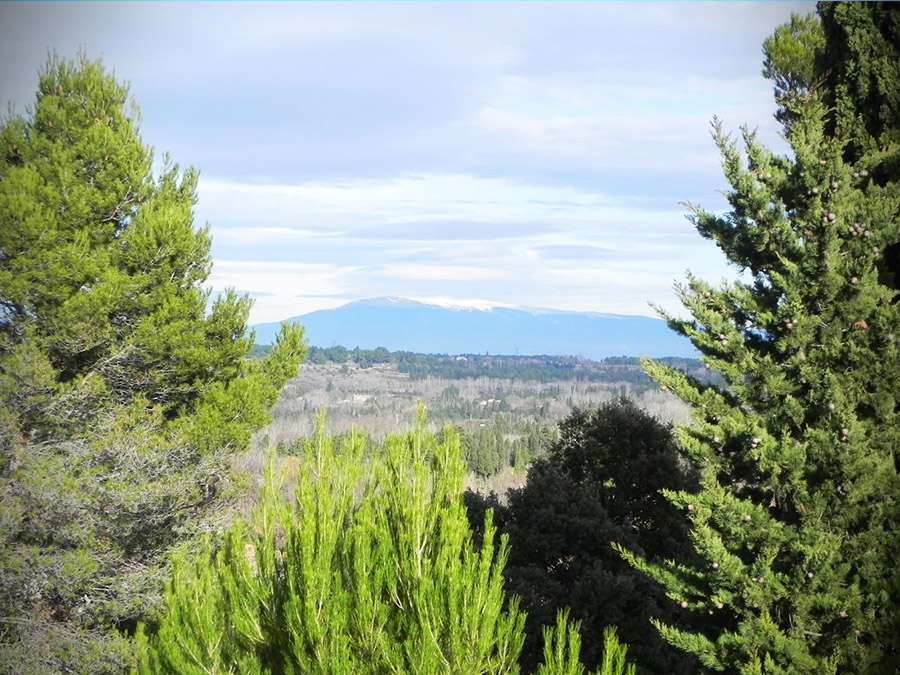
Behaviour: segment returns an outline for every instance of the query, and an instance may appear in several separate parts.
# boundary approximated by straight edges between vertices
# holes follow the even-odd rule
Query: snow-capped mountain
[[[375,298],[353,302],[334,309],[316,311],[289,319],[305,326],[308,343],[320,347],[338,345],[368,349],[384,347],[391,351],[444,354],[572,355],[595,359],[617,356],[643,356],[654,357],[675,356],[694,357],[698,354],[687,340],[672,332],[662,320],[648,317],[511,307],[482,302],[439,300],[420,301],[403,298]],[[272,344],[281,322],[255,325],[256,343]]]

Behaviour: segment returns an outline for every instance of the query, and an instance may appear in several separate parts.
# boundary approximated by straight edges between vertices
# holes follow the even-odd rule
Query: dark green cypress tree
[[[0,671],[20,673],[122,672],[133,656],[128,633],[159,604],[165,572],[165,552],[214,520],[230,491],[230,456],[245,445],[252,430],[263,425],[283,383],[295,373],[305,349],[300,328],[287,328],[266,360],[249,362],[244,358],[253,340],[245,327],[251,300],[229,291],[212,302],[201,286],[211,270],[209,229],[194,227],[192,209],[196,199],[197,172],[165,162],[159,176],[151,172],[152,154],[138,136],[138,113],[124,86],[83,55],[72,61],[53,58],[41,74],[36,101],[25,117],[10,117],[0,127],[0,539]]]
[[[865,161],[872,181],[880,185],[896,181],[900,175],[900,11],[893,2],[820,2],[818,6],[828,47],[817,54],[817,66],[824,102],[831,108],[826,129],[828,134],[845,138],[844,159],[851,164]]]
[[[717,120],[713,128],[729,185],[730,212],[717,215],[692,206],[692,219],[702,236],[713,239],[731,262],[745,272],[741,281],[716,288],[693,276],[679,291],[692,320],[669,319],[674,329],[690,337],[706,363],[723,373],[727,387],[705,386],[657,363],[647,363],[649,374],[693,406],[694,425],[679,429],[681,447],[703,472],[701,494],[668,493],[691,516],[694,546],[704,562],[698,566],[654,565],[628,557],[664,584],[671,597],[708,620],[706,631],[691,632],[660,624],[663,635],[713,669],[744,673],[896,673],[900,667],[900,588],[897,562],[900,558],[900,390],[896,378],[900,368],[900,311],[895,273],[887,254],[900,240],[900,175],[897,170],[899,6],[889,3],[822,3],[825,39],[812,87],[782,100],[790,112],[789,157],[775,156],[745,128],[742,153]]]

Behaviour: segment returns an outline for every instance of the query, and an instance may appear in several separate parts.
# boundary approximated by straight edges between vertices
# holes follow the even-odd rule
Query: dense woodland
[[[285,441],[258,475],[245,462],[301,368],[334,366],[333,389],[352,371],[392,372],[410,382],[440,382],[450,404],[466,386],[511,374],[505,357],[432,357],[308,349],[300,326],[286,324],[273,347],[255,356],[247,321],[251,300],[231,291],[213,300],[202,288],[211,266],[209,232],[193,223],[198,173],[167,160],[154,173],[152,153],[139,137],[137,105],[99,60],[52,58],[40,74],[36,100],[26,116],[8,116],[0,135],[0,673],[586,673],[892,674],[900,671],[900,344],[900,9],[897,4],[836,2],[777,28],[763,46],[763,74],[771,80],[790,155],[776,156],[745,128],[735,138],[716,120],[712,128],[728,184],[726,214],[689,206],[695,227],[746,275],[720,287],[690,276],[678,290],[691,319],[668,318],[671,328],[692,340],[704,365],[644,361],[641,366],[662,391],[647,390],[633,363],[584,364],[570,359],[535,358],[515,381],[537,390],[566,369],[577,387],[604,387],[603,369],[632,373],[635,380],[583,407],[573,404],[531,454],[525,483],[503,495],[465,491],[466,460],[473,467],[471,432],[509,441],[516,430],[454,425],[433,429],[421,404],[400,433],[369,433],[361,426],[333,433],[323,412],[305,436]],[[689,407],[690,419],[670,425],[622,395],[675,395]]]

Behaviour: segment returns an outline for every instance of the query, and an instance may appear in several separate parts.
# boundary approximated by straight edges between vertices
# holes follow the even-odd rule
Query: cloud
[[[535,247],[534,250],[540,258],[560,260],[601,260],[615,253],[612,249],[589,245],[581,245],[573,244],[571,245],[546,245]]]
[[[377,276],[381,276],[404,280],[473,281],[484,281],[506,279],[510,277],[510,273],[503,270],[463,266],[408,264],[404,265],[391,265],[378,269],[373,273]]]
[[[680,212],[620,204],[606,194],[573,188],[458,175],[422,175],[383,181],[350,181],[288,185],[246,184],[216,181],[205,187],[198,208],[203,209],[209,194],[230,196],[213,202],[231,220],[253,219],[253,213],[241,213],[242,205],[257,205],[258,226],[212,228],[217,258],[231,261],[215,268],[214,279],[219,286],[231,285],[272,294],[254,308],[254,321],[290,306],[310,311],[343,300],[380,295],[431,297],[482,297],[493,302],[624,313],[628,303],[636,313],[648,313],[647,302],[671,295],[670,286],[688,267],[721,275],[721,261],[708,264],[711,251]],[[272,226],[261,224],[280,218],[301,224]],[[322,224],[334,220],[332,231]],[[258,262],[239,261],[250,256]]]
[[[293,184],[265,184],[201,178],[197,213],[217,226],[233,228],[255,223],[264,228],[286,228],[303,232],[346,236],[356,234],[371,235],[377,226],[382,233],[402,228],[402,234],[411,234],[418,226],[427,231],[450,224],[484,223],[497,228],[544,230],[557,229],[555,224],[596,218],[601,213],[605,219],[632,219],[634,214],[601,191],[520,181],[514,179],[455,174],[423,174],[383,180],[316,181]]]
[[[229,287],[247,289],[254,293],[260,293],[271,296],[297,295],[338,296],[344,291],[343,280],[358,270],[353,267],[342,267],[331,264],[306,264],[286,262],[272,262],[216,260],[211,274],[208,280],[208,285],[217,290]]]
[[[558,232],[563,227],[552,222],[502,222],[449,220],[424,222],[388,223],[357,231],[355,236],[368,239],[402,239],[412,241],[463,241],[486,240],[504,240],[528,237],[538,234]]]
[[[262,227],[215,227],[215,239],[218,244],[235,245],[262,244],[273,245],[285,242],[307,242],[313,239],[328,237],[339,237],[341,232],[320,232],[306,229],[283,227]]]

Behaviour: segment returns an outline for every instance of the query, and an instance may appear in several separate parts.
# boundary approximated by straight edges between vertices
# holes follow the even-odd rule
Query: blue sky
[[[713,282],[736,276],[713,244],[700,238],[686,219],[682,200],[722,210],[724,184],[708,124],[715,114],[732,130],[746,123],[782,152],[769,83],[761,76],[761,41],[794,12],[814,12],[814,2],[328,2],[128,2],[0,3],[0,98],[22,113],[34,97],[38,71],[50,50],[69,57],[81,46],[127,82],[142,112],[142,138],[157,151],[201,170],[196,222],[210,222],[214,239],[212,289],[234,287],[256,297],[251,323],[273,321],[367,297],[391,296],[653,316],[649,302],[679,312],[673,286],[688,270]]]

